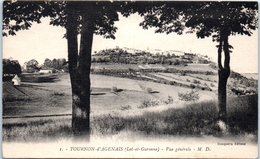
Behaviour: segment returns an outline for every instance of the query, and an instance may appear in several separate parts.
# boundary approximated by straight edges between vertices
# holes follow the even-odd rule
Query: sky
[[[212,42],[212,38],[198,39],[195,34],[188,34],[178,35],[174,33],[170,34],[164,34],[154,33],[154,29],[143,30],[138,24],[143,20],[136,13],[127,18],[119,16],[119,20],[115,24],[118,28],[115,40],[111,39],[106,39],[100,36],[94,35],[92,51],[97,51],[108,48],[115,48],[116,46],[123,47],[146,50],[147,49],[176,50],[187,52],[191,52],[209,56],[213,61],[217,61],[217,53],[216,42]],[[63,36],[65,32],[65,29],[61,27],[56,27],[49,25],[49,18],[44,18],[40,24],[33,23],[32,27],[28,30],[19,31],[16,36],[3,37],[3,58],[11,58],[19,61],[22,66],[23,63],[32,59],[36,59],[41,65],[46,58],[52,59],[55,58],[67,58],[67,41]],[[258,73],[258,31],[255,31],[252,36],[231,36],[229,39],[230,44],[234,47],[231,54],[231,64],[230,62],[231,69],[240,73]]]

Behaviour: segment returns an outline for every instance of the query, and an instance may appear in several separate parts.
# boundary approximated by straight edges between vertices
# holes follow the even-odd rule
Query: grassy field
[[[92,136],[96,135],[100,136],[128,134],[164,136],[211,136],[209,135],[218,136],[222,134],[216,124],[217,118],[217,111],[216,107],[217,95],[217,75],[215,70],[206,65],[171,66],[157,65],[144,65],[139,67],[138,65],[120,65],[116,64],[106,65],[93,65],[93,67],[112,69],[122,68],[129,71],[129,67],[132,69],[149,68],[157,68],[164,69],[170,67],[181,70],[193,70],[198,72],[191,72],[187,73],[183,72],[141,72],[137,71],[129,76],[125,76],[128,72],[120,73],[115,76],[113,73],[107,75],[99,74],[91,74],[91,118]],[[3,83],[3,137],[4,141],[28,141],[49,140],[51,141],[62,138],[70,138],[72,134],[71,129],[71,91],[69,74],[64,73],[59,75],[60,80],[55,82],[33,83],[23,82],[21,86],[13,86],[9,83]],[[228,118],[227,122],[228,128],[228,135],[252,135],[256,141],[257,131],[257,95],[238,96],[231,92],[231,86],[237,79],[229,79],[228,96]],[[63,115],[67,116],[51,117],[32,117],[28,118],[28,116]],[[212,71],[214,74],[207,74],[206,71]],[[201,89],[208,86],[211,89]]]
[[[116,64],[110,63],[112,64],[93,63],[92,66],[93,69],[112,69],[116,70],[121,69],[125,70],[132,69],[138,70],[139,69],[147,69],[154,68],[163,69],[170,68],[174,68],[178,70],[185,70],[198,71],[198,70],[206,72],[209,71],[213,71],[211,72],[217,73],[217,70],[214,69],[208,66],[210,65],[206,64],[190,64],[186,66],[178,65],[180,66],[172,65],[168,65],[154,64],[144,65],[146,64],[141,65],[133,64]]]
[[[99,116],[92,116],[91,119],[92,136],[108,136],[123,133],[127,133],[131,134],[132,132],[143,135],[166,135],[170,136],[174,135],[181,136],[206,136],[210,135],[220,137],[222,134],[216,125],[217,117],[216,101],[209,101],[207,102],[202,102],[189,104],[181,108],[170,108],[164,111],[158,112],[147,112],[140,115],[130,116],[121,116],[117,114],[110,114]],[[12,120],[4,119],[3,130],[3,141],[16,141],[20,142],[27,141],[53,141],[65,138],[69,138],[72,136],[71,127],[71,117],[58,117],[54,118],[49,118],[17,120]],[[257,142],[257,112],[258,114],[257,105],[257,95],[252,96],[246,96],[233,98],[228,101],[228,117],[227,121],[228,129],[228,133],[224,136],[242,136],[246,137],[250,136],[252,141]]]
[[[192,89],[187,88],[162,84],[148,81],[134,80],[130,79],[100,75],[91,75],[91,79],[92,81],[91,110],[93,114],[104,114],[115,111],[120,113],[121,109],[129,105],[135,110],[142,102],[149,100],[156,100],[162,103],[164,101],[170,96],[172,97],[176,105],[182,106],[178,97],[178,93],[183,93],[188,92]],[[12,86],[3,85],[4,91],[3,116],[22,116],[35,115],[58,114],[67,114],[71,113],[71,95],[69,75],[64,73],[60,78],[61,80],[54,83],[24,83],[16,88],[25,92],[21,96],[21,92],[15,92]],[[200,101],[213,99],[217,96],[212,92],[204,91],[200,91]],[[116,93],[111,90],[113,87],[124,90]],[[150,94],[147,90],[151,90]]]

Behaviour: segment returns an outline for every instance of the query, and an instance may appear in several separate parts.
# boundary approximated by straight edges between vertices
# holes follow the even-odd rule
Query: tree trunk
[[[91,13],[87,13],[89,14],[83,14],[82,17],[81,39],[80,42],[80,50],[78,60],[78,75],[81,79],[78,79],[79,83],[79,90],[80,90],[77,95],[77,98],[78,102],[73,114],[73,126],[74,134],[81,135],[88,135],[89,137],[90,131],[90,90],[91,86],[90,81],[91,57],[91,54],[93,38],[94,27],[93,22],[91,19]]]
[[[227,82],[229,75],[228,71],[226,69],[222,69],[218,71],[219,76],[218,89],[218,101],[219,115],[219,119],[225,121],[226,121],[227,109],[226,111],[227,95],[227,91],[226,93],[227,87],[226,89]]]
[[[219,120],[226,121],[227,113],[227,81],[229,77],[230,73],[230,65],[229,67],[230,59],[230,50],[229,52],[228,36],[230,35],[225,32],[221,32],[220,36],[218,52],[218,64],[219,68],[218,75],[219,79],[218,84],[218,107],[219,111],[218,116],[219,116]],[[225,57],[224,62],[224,68],[222,65],[221,58],[222,50],[222,46],[223,48],[224,53]]]
[[[90,130],[90,79],[89,74],[90,76],[91,58],[91,53],[93,37],[94,29],[94,24],[92,19],[91,12],[84,14],[83,9],[82,12],[79,10],[84,8],[78,4],[72,2],[68,4],[67,25],[66,29],[67,31],[68,55],[70,78],[71,82],[72,94],[72,128],[74,136],[84,137],[85,140],[89,140]],[[78,25],[77,18],[81,15],[82,21],[81,36],[80,45],[80,50],[78,54],[77,29]]]

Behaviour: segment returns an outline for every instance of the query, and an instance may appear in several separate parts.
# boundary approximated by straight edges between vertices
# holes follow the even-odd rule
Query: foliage
[[[138,108],[143,109],[143,108],[147,108],[157,106],[159,105],[159,101],[155,100],[145,100],[140,104],[142,105],[138,106]]]
[[[177,57],[176,56],[175,54],[170,55],[158,54],[154,55],[148,51],[144,51],[140,50],[134,53],[134,54],[127,50],[120,48],[114,48],[112,49],[107,49],[101,50],[93,55],[92,58],[92,62],[99,63],[112,63],[131,64],[156,64],[175,65],[187,65],[188,63],[192,63],[192,62],[196,56],[195,54],[191,54],[193,55],[188,62],[185,58],[185,55],[181,55]]]
[[[124,105],[120,107],[120,110],[124,111],[122,110],[128,110],[133,108],[129,105]]]
[[[43,64],[42,68],[50,69],[51,68],[59,70],[65,70],[69,69],[67,67],[67,63],[68,63],[65,58],[61,58],[57,59],[53,58],[55,59],[51,60],[47,58],[46,58]]]
[[[153,92],[152,88],[149,87],[145,90],[149,93],[153,93]]]
[[[114,86],[111,88],[111,92],[116,93],[123,91],[123,90],[118,88]]]
[[[38,72],[40,69],[38,61],[34,59],[31,60],[25,63],[26,67],[26,70],[25,71],[29,73],[31,73]]]
[[[65,94],[66,93],[54,91],[51,95],[52,96],[64,96]]]
[[[256,2],[178,2],[167,3],[157,4],[157,6],[153,6],[150,12],[139,11],[144,18],[143,22],[140,24],[144,29],[148,29],[150,27],[156,27],[155,33],[167,33],[165,34],[173,33],[182,34],[185,28],[191,29],[188,32],[196,32],[197,37],[201,38],[208,37],[212,35],[214,41],[218,39],[220,29],[224,26],[228,27],[231,34],[251,35],[252,34],[251,30],[255,30],[257,28],[258,14],[258,8]],[[219,11],[217,15],[215,11]]]
[[[21,73],[21,67],[18,61],[17,60],[7,59],[3,59],[3,79],[4,81],[8,80],[12,80],[10,79],[13,78],[16,73],[19,77]]]
[[[193,88],[190,92],[182,93],[178,93],[178,96],[180,100],[185,101],[190,101],[194,102],[199,100],[200,97],[198,92],[193,90]]]
[[[172,96],[168,96],[167,100],[164,101],[165,104],[173,104],[174,100]]]
[[[60,26],[65,27],[67,24],[67,17],[68,9],[67,11],[68,2],[64,1],[36,1],[32,2],[22,1],[4,1],[3,8],[3,36],[12,35],[16,35],[16,32],[20,30],[29,29],[34,22],[41,23],[41,17],[50,17],[51,21],[50,20],[50,25],[56,26]],[[114,34],[118,28],[114,26],[114,21],[118,21],[118,15],[117,11],[118,11],[126,4],[122,3],[113,3],[106,1],[95,2],[91,1],[86,2],[81,2],[70,2],[73,6],[75,13],[80,11],[81,8],[92,6],[97,9],[93,17],[95,17],[95,28],[94,32],[95,34],[104,36],[106,38],[115,38]],[[79,24],[82,23],[80,17],[77,21]],[[78,29],[78,33],[80,33],[81,25],[79,25]]]
[[[194,79],[193,82],[195,84],[200,84],[202,83],[198,80]]]

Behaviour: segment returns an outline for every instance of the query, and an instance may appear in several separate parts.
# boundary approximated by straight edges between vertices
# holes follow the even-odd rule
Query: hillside
[[[92,58],[107,58],[107,62],[101,61],[97,62],[93,61],[91,68],[91,102],[93,114],[97,114],[131,109],[140,113],[144,112],[139,107],[148,107],[156,105],[160,105],[159,109],[161,109],[165,103],[171,103],[176,107],[182,107],[187,102],[193,102],[213,100],[217,99],[218,79],[218,71],[216,65],[206,57],[197,54],[185,53],[176,55],[174,54],[154,54],[138,50],[134,53],[118,48],[116,49],[106,49],[95,54]],[[9,83],[3,83],[3,89],[4,109],[3,113],[8,116],[17,115],[40,114],[48,114],[50,109],[53,114],[71,113],[71,97],[70,79],[68,73],[58,73],[54,75],[59,79],[52,82],[46,82],[32,83],[23,81],[21,86],[14,87]],[[228,97],[236,97],[236,96],[257,94],[257,80],[245,77],[238,73],[232,72],[228,81],[227,88]],[[195,61],[203,57],[204,62]],[[165,61],[178,61],[178,63],[170,63]],[[124,59],[130,59],[127,63]]]
[[[92,62],[95,63],[111,63],[132,64],[158,64],[179,65],[185,65],[193,63],[200,64],[209,64],[210,62],[209,58],[208,57],[193,53],[188,53],[179,51],[175,51],[171,50],[170,51],[152,50],[141,50],[126,48],[115,48],[111,49],[107,49],[103,50],[94,53],[92,57]]]
[[[217,93],[218,80],[218,76],[217,69],[211,64],[188,64],[185,66],[177,65],[179,66],[169,65],[165,65],[147,64],[143,65],[123,64],[99,64],[92,64],[92,73],[94,74],[126,78],[143,81],[148,81],[161,84],[175,86],[184,88],[197,89],[204,91],[208,91],[212,92]],[[238,95],[257,94],[257,80],[253,79],[249,79],[236,72],[231,72],[230,78],[229,78],[227,86],[229,96],[230,95]]]
[[[243,76],[249,79],[251,78],[255,80],[258,80],[258,73],[242,73]]]

